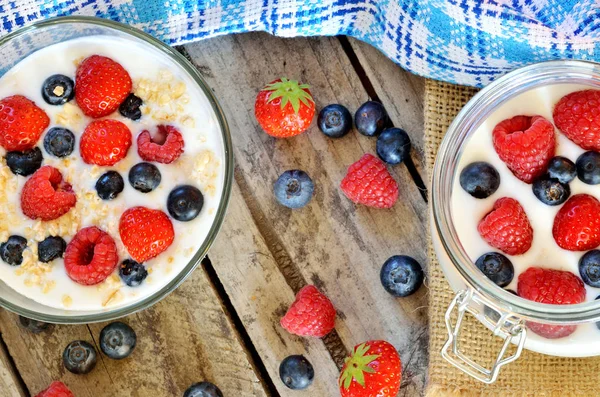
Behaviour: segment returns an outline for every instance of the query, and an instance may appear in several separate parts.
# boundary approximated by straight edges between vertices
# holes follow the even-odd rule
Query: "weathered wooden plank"
[[[4,345],[0,345],[0,397],[25,397],[26,395],[18,380],[18,375],[15,370],[15,369],[10,361],[8,353],[6,350]]]

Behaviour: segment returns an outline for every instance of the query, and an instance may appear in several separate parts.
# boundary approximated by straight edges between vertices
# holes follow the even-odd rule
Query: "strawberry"
[[[102,166],[110,166],[115,164],[126,156],[129,149],[132,143],[132,135],[128,127],[120,121],[107,119],[92,121],[85,129],[80,140],[80,153],[84,162],[88,164],[94,164]]]
[[[348,198],[354,202],[377,208],[391,208],[395,203],[398,197],[398,185],[388,171],[384,163],[378,158],[370,154],[365,154],[361,159],[350,166],[346,175],[341,183],[341,189]]]
[[[118,257],[116,244],[110,235],[95,226],[80,229],[68,244],[64,256],[64,264],[66,273],[71,279],[79,284],[86,285],[92,285],[97,284],[105,280],[115,269],[118,263]]]
[[[302,336],[323,337],[329,333],[334,329],[336,313],[334,306],[327,297],[323,294],[313,285],[309,285],[302,288],[298,293],[295,300],[281,320],[281,326],[289,332],[296,335]]]
[[[541,116],[516,116],[512,118],[504,120],[497,124],[493,130],[493,144],[497,153],[517,178],[527,183],[532,183],[534,179],[544,173],[550,160],[554,157],[556,144],[554,128],[550,122]]]
[[[32,219],[40,219],[43,221],[49,221],[60,217],[68,212],[76,203],[76,196],[72,189],[72,186],[64,180],[59,170],[51,166],[43,166],[34,173],[24,184],[21,194],[21,208],[23,213],[28,217]]]
[[[163,212],[159,210],[154,210],[139,206],[131,208],[125,211],[120,218],[119,229],[120,236],[122,241],[132,258],[136,261],[140,263],[144,262],[155,257],[167,249],[172,243],[174,239],[174,231],[173,226],[168,216]]]
[[[346,358],[340,374],[339,382],[340,392],[342,397],[395,397],[400,389],[402,367],[399,355],[393,345],[385,341],[379,340],[369,341],[362,344],[355,346],[351,357]]]
[[[143,160],[148,161],[154,161],[160,163],[169,164],[178,159],[184,150],[184,143],[183,136],[175,127],[171,126],[158,125],[156,134],[152,135],[146,129],[137,137],[138,153]]]
[[[600,91],[596,90],[584,90],[571,93],[561,98],[559,102],[555,105],[553,112],[553,118],[556,125],[559,130],[572,141],[584,149],[591,150],[600,151]]]
[[[0,100],[0,146],[9,151],[24,151],[33,148],[37,143],[43,131],[48,127],[50,120],[46,113],[32,101],[25,97],[20,95],[15,95]]]
[[[600,245],[600,202],[592,196],[585,194],[579,194],[571,197],[567,201],[560,209],[555,217],[552,232],[556,243],[563,249],[571,251],[585,251],[593,249]]]
[[[518,255],[523,254],[528,251],[531,246],[533,239],[533,231],[528,218],[523,208],[517,200],[505,197],[497,200],[494,204],[493,209],[478,223],[478,231],[482,238],[489,244],[507,254],[512,255]]]
[[[96,55],[92,55],[81,62],[76,71],[76,99],[77,103],[85,115],[94,118],[98,118],[106,116],[114,112],[129,94],[132,88],[132,81],[127,71],[118,63],[107,57]]]
[[[307,84],[301,84],[295,80],[289,80],[285,78],[281,78],[274,81],[264,87],[257,95],[255,103],[255,115],[259,123],[265,132],[270,135],[277,138],[285,138],[294,136],[302,133],[308,128],[315,114],[315,104]]]
[[[74,397],[74,394],[70,391],[66,385],[59,381],[55,381],[50,384],[48,388],[42,391],[34,397]]]

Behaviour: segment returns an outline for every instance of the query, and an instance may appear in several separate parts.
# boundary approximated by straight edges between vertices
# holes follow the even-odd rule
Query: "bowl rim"
[[[84,311],[71,311],[72,315],[58,315],[42,313],[25,309],[6,300],[0,296],[0,306],[19,315],[40,321],[59,324],[78,324],[108,321],[127,316],[148,308],[157,303],[179,287],[191,274],[201,262],[214,242],[223,223],[231,197],[234,168],[234,163],[232,139],[228,123],[222,108],[212,91],[197,69],[186,57],[170,46],[149,34],[128,25],[119,22],[91,16],[63,16],[36,22],[30,25],[18,29],[0,38],[0,45],[3,45],[18,37],[36,30],[62,24],[81,23],[99,26],[119,31],[132,36],[145,42],[171,58],[176,63],[184,69],[202,90],[206,96],[219,123],[223,141],[225,168],[223,183],[223,189],[214,220],[205,240],[186,266],[168,283],[159,290],[147,297],[132,304],[101,312],[88,314]]]

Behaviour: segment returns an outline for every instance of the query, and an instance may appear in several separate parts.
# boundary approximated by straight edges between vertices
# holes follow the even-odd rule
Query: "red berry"
[[[9,151],[24,151],[33,148],[37,143],[43,131],[48,127],[50,120],[46,113],[33,102],[24,96],[18,95],[14,95],[0,100],[0,146]]]
[[[479,222],[478,229],[480,235],[487,243],[507,254],[512,255],[518,255],[523,254],[528,251],[531,246],[533,239],[533,230],[528,219],[527,215],[519,202],[514,199],[505,197],[499,199],[495,202],[492,210]]]
[[[568,199],[555,216],[552,232],[556,242],[562,249],[573,251],[585,251],[593,249],[600,245],[600,202],[595,198],[586,194],[578,194]]]
[[[301,289],[296,296],[295,300],[288,310],[284,317],[280,321],[282,327],[292,334],[302,336],[323,337],[328,334],[334,329],[336,313],[335,309],[330,300],[313,285],[308,285]]]
[[[97,55],[93,55],[83,60],[78,67],[76,73],[76,100],[79,106],[85,115],[94,118],[98,118],[106,116],[114,112],[129,94],[132,88],[132,81],[127,71],[118,63],[107,57]]]
[[[48,388],[39,393],[34,397],[75,397],[73,393],[68,389],[66,385],[59,381],[53,381]]]
[[[105,280],[115,269],[118,263],[118,256],[116,244],[111,236],[97,227],[93,226],[79,230],[67,246],[64,256],[64,263],[65,269],[69,277],[74,281],[83,285],[92,285],[97,284]]]
[[[174,231],[173,226],[168,216],[163,212],[159,210],[154,210],[143,207],[134,207],[125,211],[120,218],[119,231],[122,241],[132,258],[140,263],[144,262],[155,257],[167,249],[172,243],[174,239]]]
[[[532,183],[534,179],[544,173],[550,160],[554,157],[556,146],[554,128],[550,122],[541,116],[516,116],[512,118],[504,120],[496,125],[493,131],[493,144],[497,153],[517,178],[527,183]]]
[[[126,156],[129,149],[132,143],[132,136],[128,127],[120,121],[107,119],[92,121],[86,128],[81,136],[80,145],[80,153],[85,163],[103,166],[110,166],[115,164]]]
[[[600,91],[596,90],[585,90],[571,93],[563,97],[554,107],[553,116],[554,121],[558,129],[568,138],[581,147],[587,150],[600,150]]]
[[[540,303],[563,305],[581,303],[585,301],[586,291],[582,280],[572,273],[565,271],[545,269],[537,267],[531,267],[519,276],[518,281],[517,292],[520,297]],[[546,338],[553,339],[564,337],[573,333],[576,329],[576,325],[569,325],[565,326],[528,322],[527,326],[535,333]]]
[[[76,203],[76,196],[72,189],[71,185],[64,180],[59,170],[51,166],[43,166],[34,173],[24,184],[21,194],[21,208],[23,213],[28,217],[32,219],[40,219],[43,221],[49,221],[58,218],[68,212]]]
[[[361,159],[350,166],[346,175],[341,183],[341,188],[347,197],[354,202],[377,208],[391,208],[395,203],[398,197],[398,185],[388,171],[385,164],[378,158],[370,154],[365,154]]]
[[[148,130],[144,130],[137,138],[138,149],[138,153],[143,160],[148,161],[154,161],[160,163],[168,164],[178,159],[183,152],[184,142],[182,135],[175,127],[170,126],[158,125],[156,134],[153,137]]]

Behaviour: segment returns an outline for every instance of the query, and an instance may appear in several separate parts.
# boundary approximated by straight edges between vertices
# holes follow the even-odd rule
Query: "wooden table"
[[[405,72],[372,47],[349,38],[282,39],[259,33],[223,37],[187,45],[179,49],[195,64],[219,98],[229,122],[234,141],[236,164],[232,200],[223,228],[207,259],[177,291],[147,311],[124,318],[138,334],[138,345],[132,357],[118,362],[99,354],[97,369],[88,375],[76,376],[63,369],[61,355],[64,348],[71,340],[82,339],[98,345],[98,335],[104,324],[53,326],[51,330],[35,335],[21,328],[16,315],[0,309],[0,396],[33,396],[56,378],[66,382],[78,397],[119,396],[180,396],[190,384],[206,379],[218,385],[227,397],[258,396],[339,396],[337,381],[340,364],[354,345],[370,339],[388,339],[400,352],[404,369],[401,396],[421,395],[426,381],[427,353],[427,287],[408,298],[396,299],[385,292],[379,282],[379,269],[388,256],[407,253],[426,265],[426,198],[423,153],[423,79]],[[352,204],[338,188],[348,166],[367,152],[374,153],[375,141],[355,132],[339,140],[327,139],[313,124],[308,132],[292,139],[275,140],[262,132],[253,115],[254,97],[263,84],[283,75],[311,84],[318,109],[330,103],[342,103],[353,112],[370,97],[384,103],[395,125],[408,131],[413,143],[412,160],[391,170],[400,187],[400,198],[392,210],[378,210]],[[335,331],[322,340],[296,337],[283,330],[278,323],[300,288],[312,283],[328,295],[339,312]],[[277,204],[272,194],[272,186],[280,172],[296,168],[307,171],[316,184],[315,196],[307,207],[292,211]],[[312,388],[301,392],[287,390],[278,377],[279,361],[291,354],[304,354],[317,370]]]

